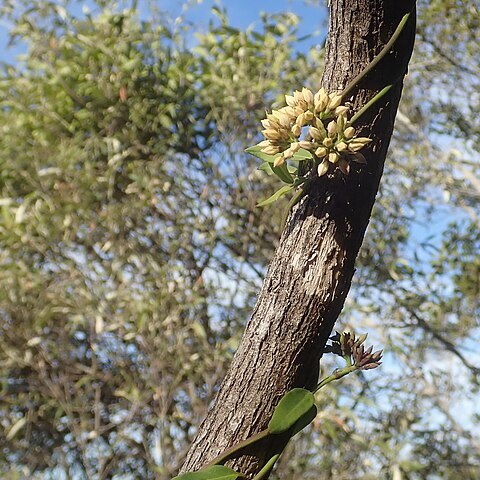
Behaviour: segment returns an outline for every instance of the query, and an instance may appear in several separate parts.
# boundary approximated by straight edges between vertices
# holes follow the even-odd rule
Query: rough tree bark
[[[361,129],[361,135],[375,139],[363,152],[367,159],[367,165],[353,165],[350,175],[346,177],[339,173],[322,177],[310,186],[308,194],[292,212],[272,261],[248,326],[214,404],[203,423],[181,470],[197,470],[230,446],[265,428],[276,404],[287,391],[295,387],[309,387],[317,381],[319,359],[348,293],[354,271],[354,263],[365,233],[379,184],[402,89],[402,81],[412,52],[415,32],[415,15],[412,15],[391,53],[363,80],[349,100],[356,112],[381,89],[400,76],[398,81],[385,97],[361,118],[356,127]],[[400,2],[396,0],[331,0],[325,67],[322,83],[328,92],[340,90],[375,57],[390,38],[403,15],[413,8],[413,1]],[[278,447],[270,442],[255,446],[255,450],[227,464],[251,477]]]

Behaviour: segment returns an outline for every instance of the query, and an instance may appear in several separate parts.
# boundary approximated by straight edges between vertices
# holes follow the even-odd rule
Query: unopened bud
[[[273,110],[272,112],[273,116],[277,119],[281,126],[282,126],[286,127],[290,125],[291,121],[291,120],[288,114],[287,114],[283,111],[277,110]]]
[[[329,98],[324,88],[323,87],[315,94],[314,99],[315,112],[320,112],[325,110],[328,104],[329,100]]]
[[[334,121],[332,121],[328,124],[327,129],[327,130],[329,137],[333,138],[337,136],[338,131],[338,127],[336,122]]]
[[[305,117],[305,113],[301,113],[297,118],[295,124],[301,127],[303,127],[307,122],[307,121]]]
[[[325,157],[328,153],[328,149],[324,147],[319,147],[315,150],[315,154],[318,158],[322,158]]]
[[[315,140],[320,141],[324,139],[324,137],[318,128],[312,127],[309,128],[309,133],[311,137]]]
[[[328,161],[333,164],[335,164],[340,158],[340,156],[336,153],[335,152],[331,152],[328,156]]]
[[[305,101],[308,105],[309,105],[313,104],[314,100],[314,96],[312,92],[307,88],[304,87],[302,90],[302,94]]]
[[[287,158],[291,158],[300,148],[300,146],[299,142],[293,142],[288,149],[283,152],[283,156],[287,159]]]
[[[348,145],[349,150],[353,152],[356,152],[360,150],[364,147],[364,144],[360,143],[359,143],[354,140],[355,141],[350,142]]]
[[[319,178],[320,177],[327,173],[327,172],[329,168],[329,164],[327,160],[324,160],[323,162],[319,164],[317,170]]]
[[[314,144],[311,142],[304,140],[299,142],[300,146],[300,148],[306,149],[307,150],[311,150],[313,148]]]
[[[299,125],[295,124],[291,129],[292,134],[296,137],[299,137],[301,133],[302,129]]]
[[[344,137],[348,140],[353,138],[355,134],[355,130],[352,126],[348,127],[344,130]]]
[[[325,147],[330,148],[333,146],[333,139],[328,137],[324,139],[323,142],[322,142]]]
[[[265,129],[267,130],[263,130],[262,133],[266,139],[271,140],[278,140],[282,137],[281,136],[278,130],[272,129]]]
[[[261,149],[262,152],[268,155],[274,155],[278,153],[279,153],[280,150],[279,147],[271,145],[270,145]]]
[[[285,95],[286,102],[288,106],[294,107],[295,105],[295,100],[293,96],[289,95]]]
[[[308,123],[309,122],[313,119],[314,116],[312,112],[307,110],[304,114],[305,115],[305,119]]]
[[[329,97],[330,100],[327,107],[330,111],[334,110],[340,105],[342,100],[342,96],[340,94],[334,93],[335,94],[330,94]]]
[[[347,113],[349,109],[349,107],[340,105],[336,108],[334,113],[335,113],[336,116],[343,115]]]

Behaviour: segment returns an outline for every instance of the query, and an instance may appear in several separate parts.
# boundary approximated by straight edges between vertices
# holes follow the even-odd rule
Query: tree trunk
[[[339,172],[321,177],[311,185],[308,193],[292,212],[272,261],[248,326],[213,406],[201,426],[181,471],[197,470],[229,447],[265,428],[279,399],[293,387],[310,387],[317,381],[319,361],[326,342],[341,311],[354,273],[354,263],[363,239],[377,192],[401,94],[403,77],[413,48],[415,23],[413,14],[392,50],[360,84],[350,99],[355,112],[386,85],[400,78],[386,96],[371,108],[356,125],[363,135],[375,140],[361,152],[367,157],[367,165],[352,164],[350,175],[346,177]],[[331,0],[329,30],[326,52],[326,63],[322,83],[328,92],[339,91],[374,58],[388,41],[404,14],[414,8],[411,1],[401,2],[394,0]],[[227,464],[251,477],[278,447],[271,440],[255,446],[255,450]]]

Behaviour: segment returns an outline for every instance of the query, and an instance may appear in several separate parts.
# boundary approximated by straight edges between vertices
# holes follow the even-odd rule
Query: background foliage
[[[264,16],[246,30],[231,26],[226,12],[216,6],[208,29],[199,32],[192,23],[170,21],[163,11],[99,2],[89,12],[77,13],[76,4],[2,0],[2,14],[14,40],[28,47],[22,58],[1,68],[0,79],[0,423],[0,471],[3,478],[168,479],[176,472],[236,348],[278,237],[284,205],[259,210],[254,204],[275,188],[242,149],[258,140],[259,122],[266,108],[297,86],[319,87],[323,51],[321,41],[308,52],[298,38],[299,17],[290,12]],[[472,479],[480,477],[480,450],[478,396],[480,270],[478,124],[480,59],[478,7],[467,2],[440,0],[419,3],[419,35],[378,200],[360,256],[354,284],[338,328],[371,333],[370,341],[386,347],[386,360],[381,369],[348,380],[325,391],[318,407],[323,411],[310,430],[292,443],[274,478],[335,479]],[[324,370],[329,370],[335,360],[325,357]]]

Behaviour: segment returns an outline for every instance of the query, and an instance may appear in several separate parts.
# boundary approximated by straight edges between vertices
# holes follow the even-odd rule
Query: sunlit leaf
[[[275,434],[283,433],[295,425],[300,419],[305,420],[309,418],[313,413],[312,406],[314,406],[314,394],[308,390],[301,388],[295,388],[287,393],[280,401],[275,409],[271,420],[268,425],[269,432]],[[301,426],[302,422],[298,424]]]

